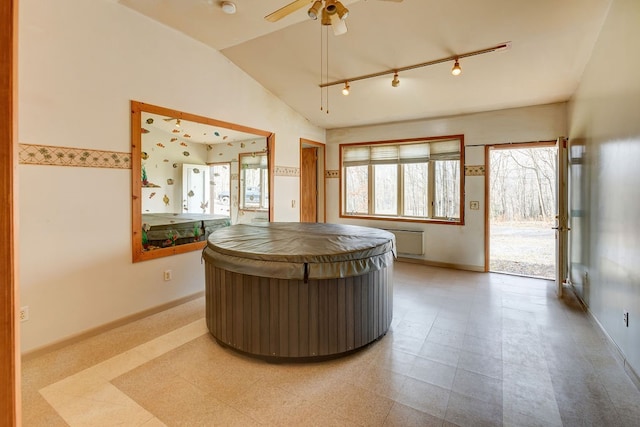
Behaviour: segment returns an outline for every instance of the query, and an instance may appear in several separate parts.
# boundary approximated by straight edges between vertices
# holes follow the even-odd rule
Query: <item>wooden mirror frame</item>
[[[145,103],[131,100],[131,153],[132,177],[131,181],[132,207],[132,262],[137,262],[169,256],[203,249],[207,242],[195,242],[147,251],[143,251],[142,238],[142,141],[141,133],[142,125],[142,113],[146,112],[209,125],[241,132],[250,133],[267,138],[267,157],[269,173],[268,182],[270,196],[268,213],[269,221],[272,221],[273,211],[273,166],[275,134],[271,132],[235,124]]]

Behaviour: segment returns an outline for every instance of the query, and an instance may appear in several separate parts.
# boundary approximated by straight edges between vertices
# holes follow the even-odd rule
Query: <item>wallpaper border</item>
[[[277,176],[281,176],[296,177],[300,176],[300,168],[295,167],[279,166],[275,166],[274,169],[274,175]]]
[[[107,168],[122,169],[131,169],[131,153],[81,148],[77,148],[20,143],[18,153],[19,164],[44,165],[79,167]]]
[[[484,176],[485,174],[485,166],[483,165],[467,165],[469,166],[465,166],[465,176]]]

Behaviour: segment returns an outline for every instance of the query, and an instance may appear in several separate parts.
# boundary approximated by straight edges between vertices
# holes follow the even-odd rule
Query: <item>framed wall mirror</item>
[[[132,191],[132,260],[136,262],[198,250],[205,246],[208,235],[216,229],[240,222],[271,221],[272,209],[272,159],[275,137],[273,133],[136,101],[131,101]]]

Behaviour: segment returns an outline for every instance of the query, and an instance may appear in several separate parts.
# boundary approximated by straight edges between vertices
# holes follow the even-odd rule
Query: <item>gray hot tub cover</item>
[[[318,223],[267,223],[263,224],[239,224],[216,230],[209,236],[207,245],[203,252],[203,258],[209,263],[226,270],[248,275],[284,279],[321,279],[357,276],[387,267],[395,256],[395,236],[391,233],[380,229],[350,225]]]

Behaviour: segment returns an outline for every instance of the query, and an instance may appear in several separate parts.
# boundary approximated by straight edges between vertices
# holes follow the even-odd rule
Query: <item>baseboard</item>
[[[204,296],[204,290],[194,294],[163,304],[142,311],[87,330],[64,338],[44,346],[33,349],[26,352],[22,353],[21,357],[23,361],[27,361],[45,354],[92,337],[107,331],[164,311],[194,300]]]
[[[574,283],[570,283],[570,287],[579,302],[585,310],[589,317],[590,321],[594,323],[606,338],[607,343],[613,351],[614,355],[623,366],[625,371],[638,390],[640,390],[640,376],[629,363],[624,353],[599,321],[593,314],[588,305],[583,300],[573,284]]]
[[[436,267],[453,269],[470,271],[477,272],[484,272],[484,267],[460,264],[438,262],[421,259],[414,258],[410,258],[399,256],[397,259],[397,261],[430,266]]]

